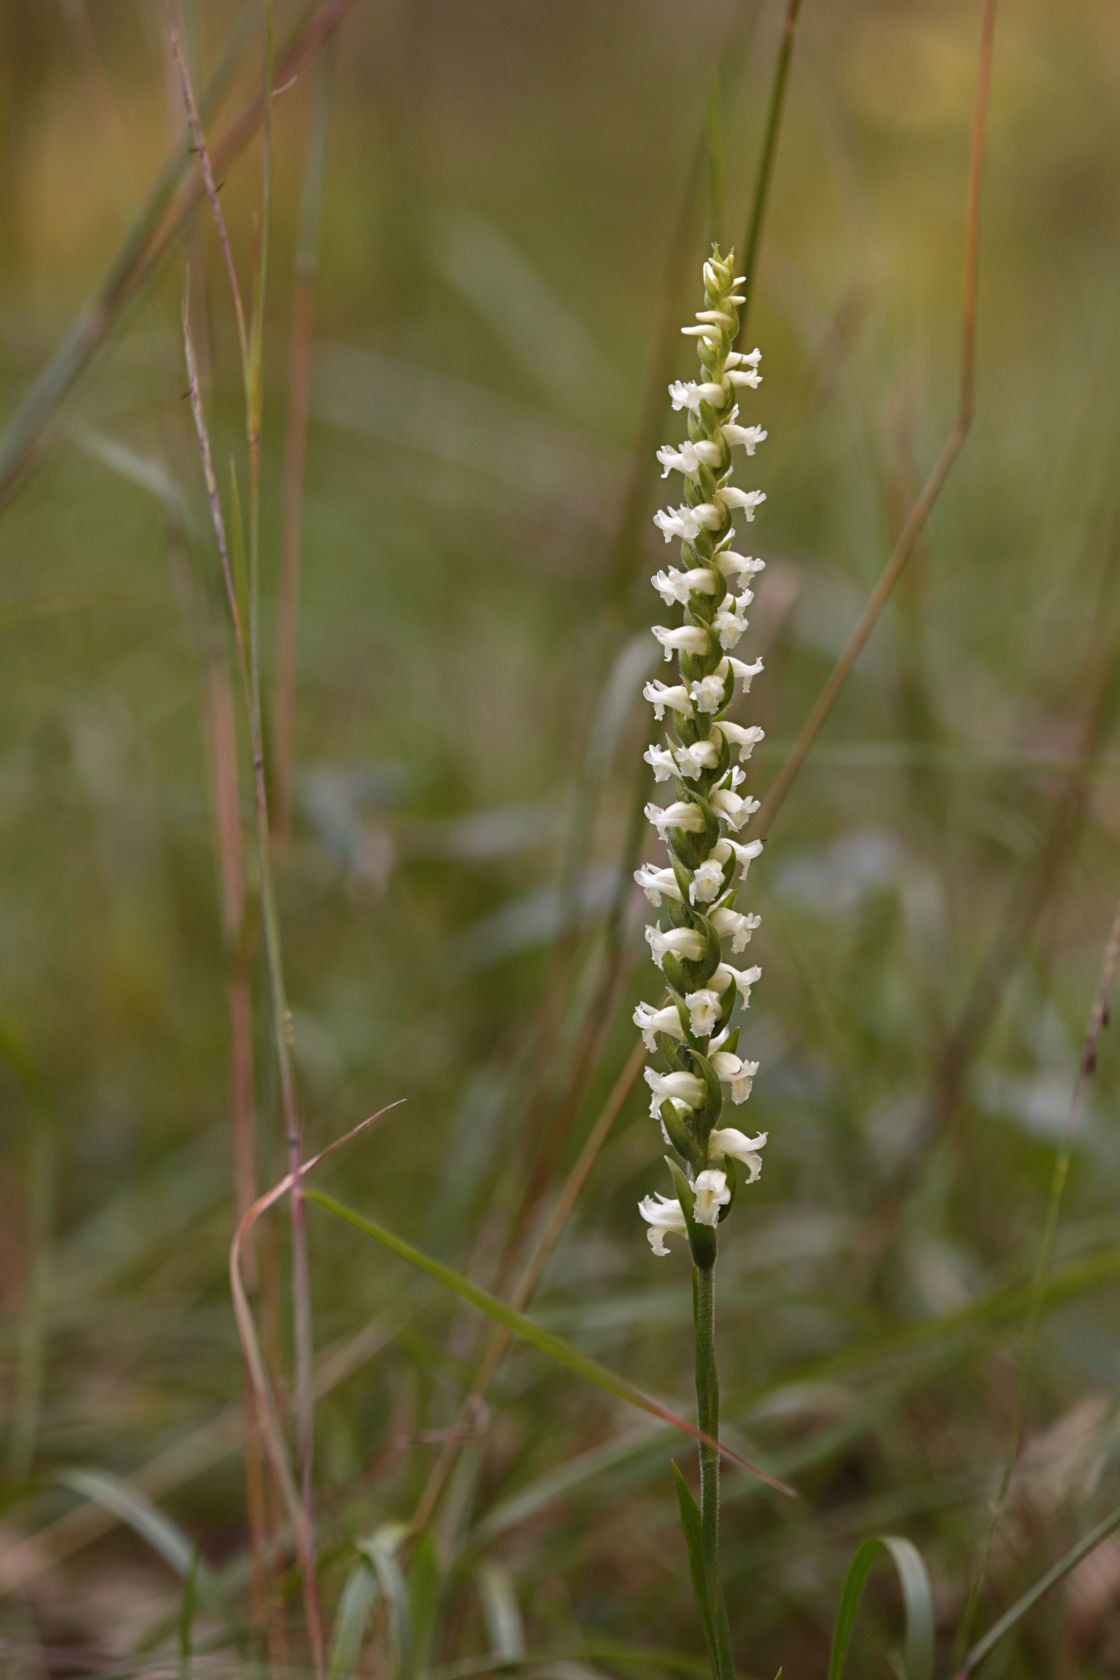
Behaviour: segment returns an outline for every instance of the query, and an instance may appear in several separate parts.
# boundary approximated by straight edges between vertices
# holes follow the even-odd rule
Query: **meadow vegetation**
[[[655,446],[679,435],[663,389],[695,365],[680,333],[711,238],[753,253],[748,330],[766,374],[748,417],[768,428],[750,652],[767,660],[749,712],[767,731],[749,766],[767,845],[750,872],[761,986],[750,1011],[751,1130],[769,1132],[764,1172],[721,1235],[719,1356],[725,1443],[796,1496],[725,1463],[721,1560],[739,1675],[820,1676],[867,1564],[847,1672],[925,1674],[1102,1680],[1120,1667],[1118,1059],[1104,1004],[1119,937],[1116,402],[1120,25],[1107,5],[750,2],[277,1],[269,145],[262,146],[263,6],[0,2],[0,1191],[0,1669],[17,1677],[278,1675],[323,1672],[346,1675],[706,1675],[670,1461],[693,1480],[694,1442],[637,1397],[693,1418],[688,1265],[651,1257],[636,1206],[659,1154],[631,1012],[651,991],[635,869],[650,786],[643,682],[661,672],[649,575],[664,562]],[[398,1103],[315,1169],[303,1207],[310,1314],[294,1313],[290,1197],[261,1213],[242,1245],[242,1277],[293,1484],[279,1491],[231,1307],[228,1249],[240,1214],[291,1168],[280,1043],[289,1049],[303,1160]],[[171,22],[207,140],[245,327],[189,136]],[[242,631],[244,690],[191,402],[203,418]],[[892,587],[843,683],[825,690],[893,556]],[[798,21],[780,123],[769,123],[789,18]],[[272,837],[258,849],[253,708]],[[1003,1639],[965,1655],[1019,1605]],[[824,689],[819,734],[796,744]]]

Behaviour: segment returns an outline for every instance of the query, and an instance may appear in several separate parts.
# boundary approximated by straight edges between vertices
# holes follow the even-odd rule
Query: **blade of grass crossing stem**
[[[700,1612],[705,1644],[713,1673],[717,1672],[717,1654],[712,1609],[712,1599],[705,1565],[700,1511],[684,1477],[674,1461],[672,1466],[678,1501],[681,1525],[687,1551],[691,1581]]]
[[[777,1490],[795,1498],[792,1489],[687,1422],[662,1404],[649,1398],[603,1364],[520,1313],[400,1237],[322,1192],[309,1190],[304,1192],[305,1199],[370,1237],[413,1266],[559,1364],[617,1398],[686,1433],[695,1440],[717,1447],[723,1456]]]
[[[370,1561],[364,1556],[352,1568],[341,1593],[333,1626],[328,1662],[328,1680],[352,1680],[357,1670],[366,1638],[373,1609],[381,1590],[376,1572]]]
[[[1078,1542],[1024,1594],[968,1653],[955,1680],[969,1680],[1002,1639],[1006,1637],[1048,1592],[1062,1581],[1087,1557],[1120,1527],[1120,1506]]]
[[[902,1669],[903,1680],[932,1680],[934,1655],[935,1617],[932,1589],[925,1565],[916,1547],[908,1540],[893,1536],[874,1536],[864,1541],[856,1551],[846,1577],[837,1615],[826,1680],[841,1680],[854,1623],[871,1568],[883,1551],[889,1556],[897,1572],[903,1596],[905,1619],[905,1638]]]
[[[78,314],[0,437],[0,509],[11,499],[41,451],[45,435],[65,398],[119,323],[126,307],[139,293],[189,223],[199,203],[200,193],[185,177],[191,160],[185,146],[177,147],[96,293]],[[324,0],[302,13],[276,66],[281,85],[292,80],[336,28],[358,0]],[[199,104],[203,119],[212,114],[233,75],[259,17],[257,0],[249,0],[236,31]],[[213,149],[213,162],[219,173],[226,171],[251,139],[264,115],[259,91],[253,92]]]

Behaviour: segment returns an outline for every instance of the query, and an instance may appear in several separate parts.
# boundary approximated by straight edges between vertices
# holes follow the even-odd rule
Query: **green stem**
[[[761,155],[741,262],[744,285],[745,302],[742,308],[736,347],[743,342],[753,299],[759,250],[776,155],[791,60],[803,0],[788,0],[782,36],[775,67]]]
[[[720,1456],[717,1448],[702,1443],[699,1448],[701,1537],[705,1579],[714,1634],[714,1680],[734,1680],[735,1671],[728,1619],[719,1574],[719,1490]],[[719,1435],[719,1392],[715,1348],[715,1265],[693,1268],[693,1299],[695,1334],[695,1377],[699,1428],[715,1442]]]

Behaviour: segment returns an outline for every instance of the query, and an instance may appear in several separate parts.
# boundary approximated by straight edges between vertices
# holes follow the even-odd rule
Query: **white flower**
[[[713,1227],[718,1224],[720,1208],[730,1202],[731,1194],[725,1174],[722,1170],[708,1168],[701,1172],[694,1181],[695,1198],[693,1217],[697,1223]]]
[[[727,596],[719,611],[712,620],[712,625],[724,650],[729,651],[737,645],[747,627],[745,612],[753,597],[751,592],[747,591],[737,599]]]
[[[669,780],[677,774],[676,762],[670,750],[651,743],[642,757],[653,769],[655,782],[659,783]]]
[[[755,367],[734,370],[728,369],[723,377],[733,386],[748,386],[756,389],[762,382],[762,377]]]
[[[765,738],[765,731],[759,726],[741,726],[721,719],[718,724],[713,725],[713,731],[739,747],[739,763],[744,763],[751,757],[754,747]]]
[[[709,636],[706,629],[692,625],[685,625],[669,629],[663,626],[652,626],[652,632],[663,648],[665,661],[669,660],[673,652],[684,652],[701,655],[707,652],[709,647]]]
[[[663,933],[655,924],[646,925],[645,933],[655,965],[660,969],[666,952],[690,961],[698,961],[706,948],[703,936],[692,928],[674,928]]]
[[[674,410],[685,408],[698,413],[701,401],[706,401],[713,407],[718,408],[723,406],[727,400],[727,392],[722,385],[714,382],[700,382],[675,381],[668,388]]]
[[[701,527],[694,510],[684,505],[674,509],[658,510],[653,517],[654,524],[661,530],[666,542],[676,539],[692,542],[696,537]]]
[[[767,499],[763,491],[743,491],[731,485],[722,487],[718,493],[720,501],[728,508],[742,509],[748,522],[753,522],[755,509]]]
[[[719,710],[724,703],[726,692],[726,672],[722,670],[723,661],[715,673],[693,682],[690,687],[689,694],[697,709],[702,713],[713,714]]]
[[[718,1078],[723,1082],[730,1084],[732,1101],[737,1104],[745,1102],[750,1096],[754,1076],[758,1070],[758,1063],[743,1061],[735,1054],[724,1051],[718,1051],[711,1056],[711,1064]]]
[[[719,860],[715,850],[709,857],[703,860],[693,873],[689,888],[689,898],[694,905],[698,903],[709,903],[721,894],[724,884],[724,862]]]
[[[690,1014],[690,1029],[695,1037],[708,1037],[720,1017],[722,1006],[719,993],[709,987],[687,994],[685,1002]]]
[[[713,1159],[719,1156],[730,1156],[747,1166],[749,1170],[746,1182],[750,1184],[758,1180],[763,1165],[758,1152],[768,1141],[768,1133],[761,1133],[754,1137],[748,1137],[736,1128],[717,1128],[710,1132],[708,1146],[709,1158]]]
[[[738,831],[760,807],[757,800],[750,798],[744,798],[730,789],[720,788],[711,796],[712,807],[719,812],[734,831]]]
[[[713,911],[712,922],[721,939],[731,938],[733,953],[740,953],[744,951],[753,933],[761,923],[761,918],[755,914],[742,914],[726,907]]]
[[[728,579],[739,576],[756,574],[765,568],[765,561],[754,557],[744,556],[729,547],[723,549],[714,556],[714,563]]]
[[[659,807],[651,803],[645,807],[645,817],[663,836],[667,829],[676,828],[688,832],[700,832],[704,826],[704,817],[701,808],[693,802],[677,801],[664,808]]]
[[[729,839],[725,842],[734,854],[745,876],[751,862],[761,854],[765,842],[759,837],[749,842],[743,844]]]
[[[713,769],[718,762],[719,754],[716,744],[707,738],[690,745],[677,748],[673,756],[680,774],[689,779],[697,779],[704,769]]]
[[[661,1032],[679,1040],[683,1038],[683,1032],[677,1007],[672,1005],[657,1009],[644,1001],[637,1005],[632,1018],[636,1026],[640,1029],[646,1049],[652,1053],[657,1049],[655,1034]]]
[[[732,352],[726,359],[726,366],[734,368],[746,365],[757,367],[761,357],[761,351],[757,347],[749,352]],[[738,279],[734,284],[739,284]]]
[[[681,893],[672,868],[660,868],[648,863],[643,863],[634,873],[634,879],[645,893],[652,906],[659,907],[663,896],[677,902],[681,902]]]
[[[727,310],[707,309],[695,312],[695,319],[699,322],[712,324],[730,329],[735,326],[735,317]]]
[[[666,1237],[671,1234],[687,1235],[687,1228],[680,1202],[656,1193],[642,1199],[638,1205],[639,1212],[649,1226],[647,1236],[653,1253],[658,1256],[667,1255]]]
[[[697,1075],[682,1071],[674,1071],[664,1074],[647,1067],[643,1072],[643,1076],[653,1095],[652,1112],[655,1118],[661,1101],[670,1100],[689,1109],[695,1109],[701,1106],[705,1099],[707,1090],[704,1080]]]
[[[729,985],[734,984],[739,992],[743,1007],[750,1007],[751,987],[761,978],[762,970],[757,964],[746,970],[737,970],[727,964],[720,963],[708,984],[721,994],[725,994]]]
[[[727,516],[727,508],[724,504],[724,491],[719,491],[715,502],[701,503],[695,508],[691,510],[695,516],[698,524],[702,528],[716,530],[724,523]]]
[[[666,478],[672,470],[676,470],[689,477],[697,476],[702,464],[714,468],[718,466],[722,457],[722,452],[718,444],[711,440],[702,440],[696,442],[686,441],[677,448],[668,444],[662,446],[656,451],[658,461],[663,467],[662,478]]]
[[[700,567],[682,571],[672,567],[667,571],[661,570],[650,580],[666,605],[677,603],[687,606],[690,593],[695,592],[713,595],[718,587],[715,574],[708,568]]]
[[[698,325],[681,327],[680,331],[682,335],[702,338],[707,345],[714,347],[719,346],[719,330],[716,325],[708,323],[702,323]]]
[[[753,678],[764,669],[762,659],[757,659],[749,665],[730,656],[722,659],[716,673],[725,678],[728,668],[733,673],[733,677],[742,684],[742,693],[749,693]]]
[[[653,705],[655,718],[659,721],[663,718],[666,707],[690,717],[693,710],[688,691],[683,685],[666,685],[658,680],[652,680],[643,687],[643,697]]]
[[[722,435],[730,445],[742,445],[749,456],[753,456],[757,445],[766,440],[768,433],[758,425],[743,427],[726,422],[721,428]]]

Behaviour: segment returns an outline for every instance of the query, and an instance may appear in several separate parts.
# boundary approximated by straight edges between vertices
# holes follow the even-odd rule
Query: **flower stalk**
[[[707,1436],[718,1440],[719,1398],[715,1350],[715,1267],[718,1227],[733,1206],[737,1185],[758,1180],[766,1137],[721,1124],[725,1101],[747,1102],[758,1065],[738,1055],[739,1027],[731,1024],[737,1005],[747,1008],[760,968],[737,966],[727,959],[745,952],[761,919],[736,907],[737,893],[763,843],[737,838],[760,806],[742,790],[748,762],[764,731],[726,719],[737,692],[748,693],[763,664],[735,658],[753,596],[750,582],[765,564],[735,549],[735,517],[750,523],[766,495],[732,484],[734,449],[751,457],[767,435],[758,424],[739,424],[738,395],[758,388],[760,351],[735,351],[742,300],[732,263],[715,246],[703,269],[704,306],[683,332],[696,340],[700,377],[669,386],[673,407],[687,418],[687,438],[657,450],[664,476],[681,475],[684,499],[653,518],[667,541],[680,541],[680,565],[656,572],[651,583],[665,605],[680,609],[678,622],[652,626],[666,661],[677,664],[670,681],[652,680],[643,690],[665,732],[644,754],[657,782],[672,785],[669,803],[647,805],[645,814],[667,850],[667,863],[643,863],[634,877],[659,915],[645,930],[653,960],[666,981],[667,995],[659,1004],[640,1003],[633,1016],[647,1046],[666,1066],[645,1069],[653,1117],[659,1121],[676,1194],[647,1196],[639,1204],[653,1254],[666,1255],[670,1236],[685,1236],[692,1256],[698,1423]],[[734,1664],[718,1569],[719,1455],[715,1447],[700,1447],[701,1500],[695,1527],[681,1505],[693,1569],[715,1680],[732,1680]]]

